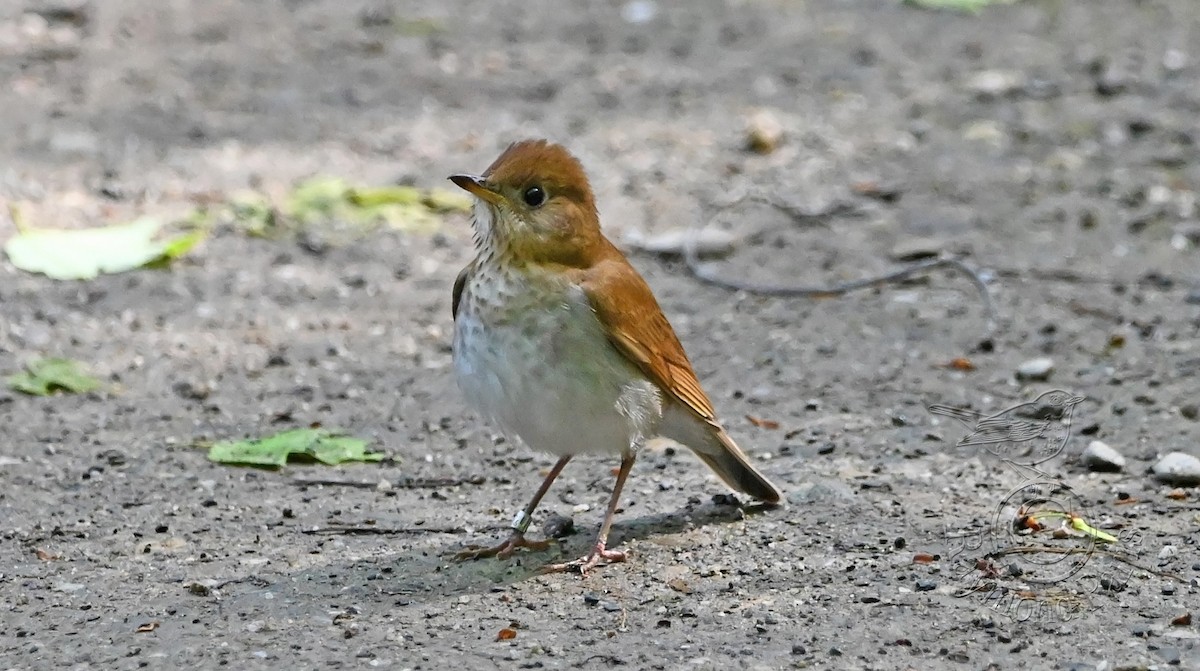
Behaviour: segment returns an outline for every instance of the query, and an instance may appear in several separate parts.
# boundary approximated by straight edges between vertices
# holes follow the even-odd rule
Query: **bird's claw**
[[[471,546],[455,554],[453,559],[458,562],[493,557],[504,559],[511,557],[517,549],[524,548],[536,552],[547,550],[553,542],[552,540],[530,540],[525,538],[523,534],[513,534],[509,538],[497,545],[491,547]]]
[[[595,566],[624,562],[627,558],[627,554],[624,550],[606,549],[604,542],[598,542],[590,553],[573,561],[555,564],[549,564],[541,569],[540,573],[575,572],[585,576]]]

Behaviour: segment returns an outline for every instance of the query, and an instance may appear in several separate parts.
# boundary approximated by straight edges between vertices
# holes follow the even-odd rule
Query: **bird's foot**
[[[466,549],[455,554],[454,561],[476,560],[494,556],[500,559],[506,559],[512,556],[517,549],[524,548],[534,552],[547,550],[553,541],[549,540],[527,540],[522,533],[514,533],[509,538],[497,545],[491,547],[475,546],[470,546]]]
[[[626,561],[627,555],[624,550],[606,549],[605,542],[598,541],[590,553],[578,559],[569,562],[547,565],[541,569],[541,573],[574,572],[584,575],[597,566]]]

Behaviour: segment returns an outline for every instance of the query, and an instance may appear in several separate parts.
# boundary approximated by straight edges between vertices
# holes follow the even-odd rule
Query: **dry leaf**
[[[750,423],[757,427],[773,430],[778,429],[780,425],[779,421],[759,418],[748,414],[744,416]]]
[[[39,548],[35,552],[38,559],[44,561],[51,561],[56,560],[61,558],[61,556]]]
[[[1191,626],[1192,622],[1192,617],[1190,611],[1175,618],[1171,621],[1171,626]]]
[[[1187,499],[1187,494],[1184,490],[1180,488],[1176,488],[1167,493],[1166,497],[1170,499],[1179,501]]]
[[[938,558],[934,555],[925,553],[916,553],[913,557],[913,563],[918,564],[927,564],[935,562]]]
[[[1133,504],[1139,502],[1139,500],[1131,496],[1130,497],[1116,500],[1113,505],[1124,505]]]
[[[157,621],[153,621],[139,625],[136,629],[136,633],[147,633],[155,631],[161,624]]]
[[[976,368],[972,361],[964,357],[958,357],[951,360],[947,363],[947,367],[955,370],[966,371],[972,371]]]
[[[504,628],[499,631],[497,636],[496,641],[503,641],[515,639],[517,635],[517,631],[512,628]]]

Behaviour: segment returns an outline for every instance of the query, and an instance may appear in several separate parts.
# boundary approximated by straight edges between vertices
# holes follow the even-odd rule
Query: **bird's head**
[[[587,265],[601,244],[602,238],[593,194],[581,163],[563,147],[543,140],[527,140],[511,144],[482,175],[458,174],[450,176],[450,180],[477,197],[474,222],[476,241],[481,253],[489,252],[510,254],[518,260],[581,267]]]
[[[1053,390],[1041,394],[1034,402],[1035,404],[1059,408],[1072,407],[1085,400],[1086,396],[1076,396],[1062,390]]]

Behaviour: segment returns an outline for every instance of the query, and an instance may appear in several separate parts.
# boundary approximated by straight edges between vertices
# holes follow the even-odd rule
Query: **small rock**
[[[622,19],[628,23],[636,25],[646,23],[654,19],[658,12],[657,3],[650,0],[634,0],[626,3],[622,8],[621,13]]]
[[[1025,87],[1025,78],[1021,72],[1010,70],[986,70],[973,75],[966,83],[966,88],[971,92],[983,98],[997,98],[1020,92]]]
[[[775,115],[767,110],[758,110],[749,116],[746,125],[746,145],[749,150],[765,155],[773,152],[783,140],[783,127]]]
[[[1184,418],[1191,420],[1196,420],[1200,415],[1200,406],[1191,403],[1180,406],[1179,411]],[[1200,296],[1200,290],[1196,293]],[[1197,303],[1200,303],[1200,299],[1198,299]]]
[[[1017,367],[1016,375],[1018,379],[1027,380],[1043,381],[1049,378],[1054,369],[1054,362],[1052,358],[1044,357],[1028,360]]]
[[[556,514],[551,514],[542,525],[544,535],[549,538],[558,538],[560,539],[575,533],[574,523],[572,518]]]
[[[932,591],[937,588],[937,584],[935,581],[927,579],[923,579],[916,582],[916,591],[921,592]]]
[[[893,261],[902,262],[913,262],[938,257],[944,249],[944,243],[941,239],[933,238],[911,238],[900,242],[893,247],[889,255]]]
[[[1092,471],[1103,472],[1119,472],[1125,467],[1126,461],[1123,455],[1105,443],[1098,441],[1091,441],[1081,455],[1081,462]]]
[[[727,255],[735,249],[739,240],[737,236],[730,232],[712,228],[700,229],[677,228],[664,231],[653,235],[647,236],[637,229],[631,229],[621,240],[627,247],[639,251],[662,255],[683,256],[690,237],[698,257],[718,257]]]
[[[1152,473],[1156,479],[1167,484],[1188,487],[1200,485],[1200,460],[1194,456],[1183,452],[1171,452],[1160,459],[1152,468]]]

